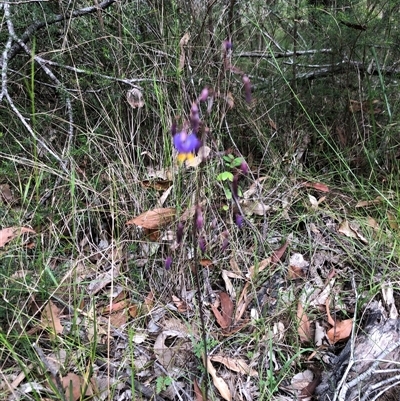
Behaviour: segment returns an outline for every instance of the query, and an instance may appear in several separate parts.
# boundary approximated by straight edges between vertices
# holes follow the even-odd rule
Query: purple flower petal
[[[186,131],[182,131],[173,136],[173,142],[176,149],[179,153],[192,153],[196,151],[201,145],[201,143],[194,133],[192,133],[188,135]]]

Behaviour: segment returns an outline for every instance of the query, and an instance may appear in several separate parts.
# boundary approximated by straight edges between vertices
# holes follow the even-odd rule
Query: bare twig
[[[85,15],[92,13],[98,12],[100,8],[102,10],[107,8],[118,0],[104,0],[104,1],[95,6],[85,7],[68,13],[56,15],[53,19],[49,19],[45,21],[37,21],[30,25],[20,37],[21,42],[27,43],[34,34],[39,30],[43,28],[53,24]],[[9,61],[15,57],[19,53],[21,49],[21,45],[20,42],[14,44],[11,48],[7,55]],[[6,61],[3,57],[0,61],[2,65]],[[9,2],[3,4],[9,6]]]

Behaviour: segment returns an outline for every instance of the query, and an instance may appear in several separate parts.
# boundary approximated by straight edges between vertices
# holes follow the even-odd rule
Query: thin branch
[[[276,53],[271,53],[267,51],[259,52],[260,51],[248,52],[243,52],[238,54],[237,57],[256,58],[271,58],[275,59],[282,58],[287,58],[296,56],[313,55],[322,53],[332,54],[333,49],[321,49],[319,50],[308,50],[288,51],[284,51]]]
[[[25,31],[20,38],[20,41],[26,44],[37,31],[41,29],[50,25],[92,13],[97,12],[99,10],[103,10],[107,8],[118,0],[106,0],[95,6],[86,7],[63,14],[56,15],[53,19],[50,19],[46,21],[37,21],[30,25]],[[7,56],[8,61],[12,59],[20,52],[22,47],[20,43],[15,43],[11,48]],[[3,65],[7,61],[3,56],[0,60],[0,63]]]

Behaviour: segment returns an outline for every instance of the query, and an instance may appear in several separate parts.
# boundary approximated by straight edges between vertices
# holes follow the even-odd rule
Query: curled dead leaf
[[[133,88],[128,91],[126,96],[128,102],[133,109],[140,108],[142,108],[144,105],[143,95],[141,91],[137,88]]]

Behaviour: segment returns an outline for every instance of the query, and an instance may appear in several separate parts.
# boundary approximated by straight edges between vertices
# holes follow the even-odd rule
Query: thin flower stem
[[[203,345],[203,362],[205,369],[204,394],[204,399],[208,401],[208,384],[209,382],[207,364],[207,357],[208,353],[207,346],[207,338],[206,333],[205,320],[202,306],[203,306],[202,298],[201,293],[201,289],[198,266],[199,266],[198,252],[197,248],[198,244],[198,235],[197,216],[196,212],[193,217],[192,232],[192,241],[194,252],[193,256],[194,264],[193,268],[197,290],[196,293],[199,310],[199,314],[201,326],[201,334]],[[197,176],[197,181],[196,190],[195,201],[197,205],[199,204],[201,180],[201,168],[200,166]]]

